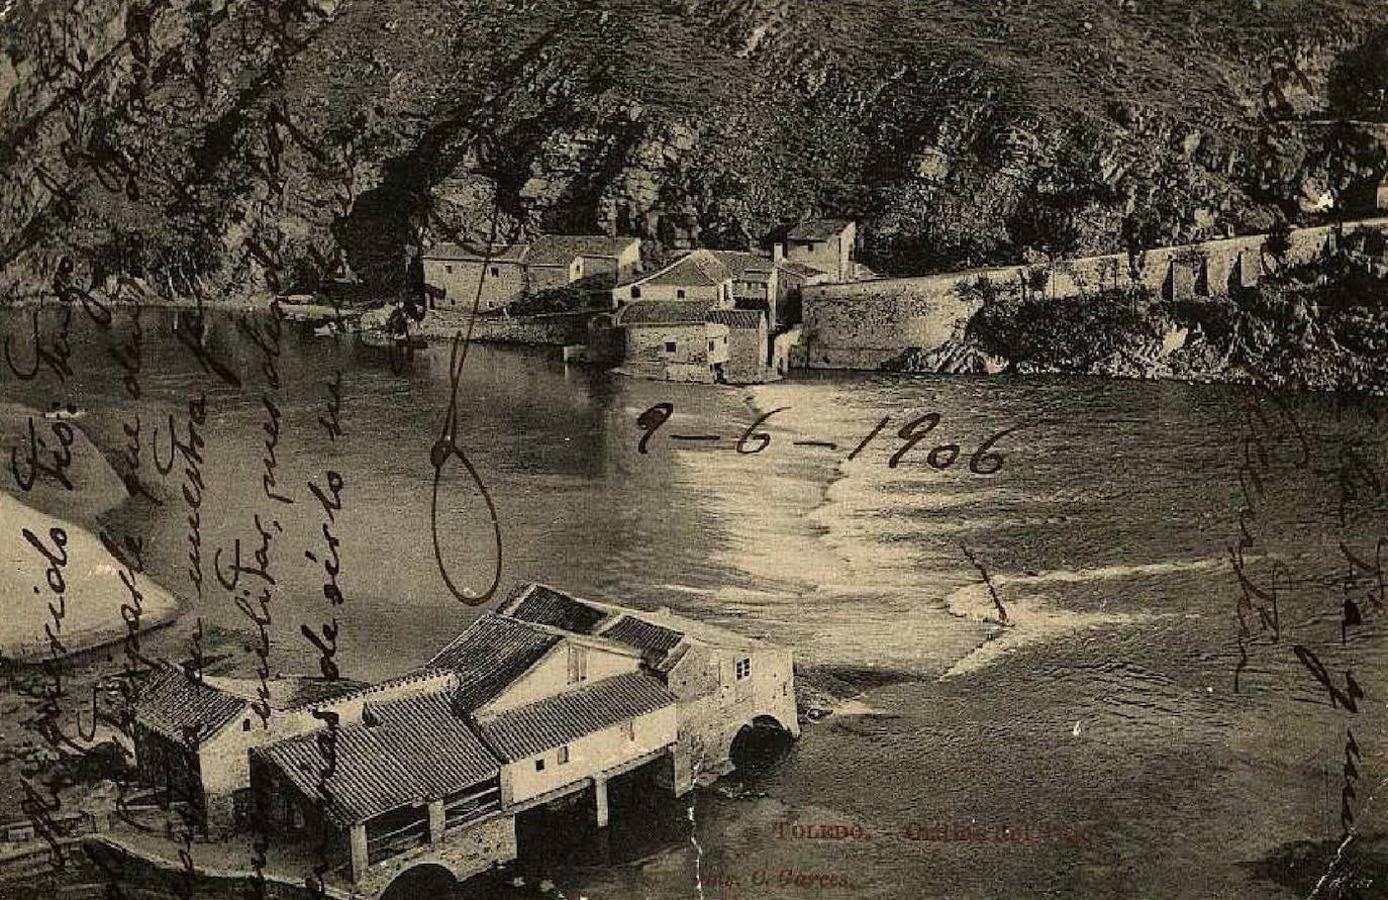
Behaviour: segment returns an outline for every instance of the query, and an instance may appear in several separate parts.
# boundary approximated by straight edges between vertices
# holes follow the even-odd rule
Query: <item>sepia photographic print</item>
[[[1367,0],[0,0],[0,900],[1108,900],[1371,900],[1388,893],[1388,4]]]

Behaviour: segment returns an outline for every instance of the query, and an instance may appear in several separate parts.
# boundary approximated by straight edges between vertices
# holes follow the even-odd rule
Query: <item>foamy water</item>
[[[1241,388],[1079,380],[817,376],[749,389],[646,383],[563,366],[553,355],[474,347],[462,392],[464,438],[500,509],[506,580],[534,578],[620,602],[671,608],[792,646],[805,681],[842,691],[836,716],[807,726],[798,746],[744,798],[700,793],[694,828],[709,871],[816,869],[851,876],[860,898],[1039,896],[1260,898],[1299,895],[1249,873],[1283,844],[1336,832],[1345,722],[1287,646],[1293,640],[1318,648],[1333,671],[1353,665],[1374,703],[1354,728],[1365,744],[1365,787],[1382,775],[1383,617],[1368,618],[1358,638],[1340,647],[1334,459],[1346,437],[1375,441],[1384,472],[1383,428],[1368,411],[1315,396],[1295,401],[1316,450],[1312,471],[1269,481],[1250,564],[1260,572],[1278,558],[1296,575],[1282,597],[1284,644],[1260,636],[1250,647],[1242,694],[1232,693],[1238,590],[1226,557],[1237,530]],[[374,681],[422,662],[477,615],[442,590],[428,540],[429,452],[448,398],[447,350],[427,352],[402,375],[360,347],[291,333],[285,335],[281,474],[299,490],[331,464],[348,480],[338,527],[343,559],[340,663],[344,677]],[[145,400],[127,404],[102,334],[76,334],[74,389],[90,409],[82,424],[96,442],[120,446],[122,422],[137,412],[151,424],[182,410],[194,386],[210,391],[203,545],[211,551],[251,537],[263,454],[254,356],[241,359],[250,387],[241,399],[216,388],[150,313]],[[165,506],[128,505],[105,518],[115,533],[140,533],[152,577],[179,593],[205,622],[220,676],[254,677],[246,624],[224,591],[192,602],[186,577],[186,524],[178,471],[152,481]],[[298,630],[323,620],[322,571],[301,558],[320,536],[321,514],[304,501],[282,512],[270,661],[279,672],[313,672],[317,655]],[[686,832],[629,866],[553,873],[567,895],[613,899],[692,896],[693,847]],[[935,844],[900,840],[900,828],[917,821],[1059,824],[1087,830],[1088,846]],[[464,485],[446,488],[448,558],[460,566],[484,564],[487,532]],[[852,847],[768,841],[768,828],[785,820],[861,823],[884,838]],[[344,369],[344,440],[327,446],[316,426],[326,378]],[[1022,423],[1026,430],[999,442],[1003,469],[985,477],[968,472],[967,457],[984,438]],[[885,461],[903,443],[894,429],[933,410],[941,425],[894,470]],[[763,426],[773,442],[757,455],[738,455],[732,444],[759,413],[787,406]],[[657,402],[673,402],[677,413],[639,454],[636,417]],[[150,653],[186,654],[191,620],[151,639]],[[925,465],[930,448],[959,442],[961,459],[944,472]],[[853,462],[844,458],[884,415],[892,422]],[[965,547],[986,570],[1008,614],[1005,625]],[[722,434],[718,445],[678,444],[673,433]],[[37,386],[8,384],[18,401],[46,403]],[[1361,517],[1349,539],[1364,540],[1384,523]],[[835,441],[838,449],[793,446],[795,441]]]

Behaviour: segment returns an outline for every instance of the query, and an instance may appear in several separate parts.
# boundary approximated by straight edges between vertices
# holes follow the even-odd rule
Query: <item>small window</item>
[[[745,658],[740,660],[736,664],[736,677],[739,681],[750,676],[750,658]]]
[[[546,762],[544,758],[539,758],[535,760],[535,769],[537,772],[546,770],[545,769]]]
[[[668,341],[664,344],[666,353],[674,353],[676,350],[676,342],[672,341]]]
[[[451,274],[453,273],[453,266],[450,264],[446,264],[445,269],[446,273]]]
[[[499,267],[493,266],[490,269],[490,275],[494,277],[499,277]]]
[[[630,291],[632,299],[639,299],[641,295],[641,291],[639,287],[633,286]]]
[[[711,353],[715,350],[716,345],[714,340],[710,340],[708,343],[708,348]]]
[[[676,293],[677,299],[686,299],[686,293],[685,289],[677,289]]]
[[[557,756],[559,765],[567,764],[570,759],[569,748],[566,744],[558,748]]]
[[[251,723],[249,719],[245,719],[242,723],[242,732],[249,732],[251,729]]]

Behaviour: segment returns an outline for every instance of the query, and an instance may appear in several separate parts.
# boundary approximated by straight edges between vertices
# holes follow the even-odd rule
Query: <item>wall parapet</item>
[[[810,368],[874,369],[908,349],[936,350],[957,334],[978,309],[978,302],[966,299],[959,290],[985,279],[999,285],[1026,284],[1037,293],[1053,298],[1080,297],[1095,291],[1137,284],[1173,301],[1226,295],[1236,287],[1254,287],[1268,272],[1264,249],[1270,235],[1262,233],[1137,251],[1060,260],[1038,264],[1016,264],[925,275],[805,286],[802,290],[804,329],[804,364]],[[1293,263],[1307,262],[1334,248],[1339,237],[1364,229],[1388,234],[1388,216],[1291,230],[1286,258]]]

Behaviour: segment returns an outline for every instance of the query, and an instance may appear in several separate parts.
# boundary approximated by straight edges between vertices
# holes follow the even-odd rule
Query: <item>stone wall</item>
[[[487,310],[504,306],[526,294],[529,284],[525,267],[513,261],[493,260],[485,265],[479,260],[426,259],[423,262],[425,284],[443,291],[445,296],[438,303],[443,308],[471,309],[475,301],[481,310]],[[478,296],[479,284],[482,292],[479,302]]]
[[[775,380],[779,377],[767,372],[766,357],[768,344],[767,333],[764,323],[756,328],[729,327],[728,336],[728,359],[725,370],[726,380],[732,384],[752,384]]]
[[[439,843],[421,847],[371,866],[357,886],[358,893],[369,898],[382,894],[394,879],[414,866],[428,864],[439,865],[447,869],[460,881],[486,871],[494,865],[515,860],[517,853],[515,818],[509,815],[501,815],[490,819],[446,832]]]
[[[662,325],[629,326],[625,328],[625,349],[621,367],[632,374],[653,379],[687,382],[712,382],[715,378],[711,367],[728,362],[728,325],[697,322]]]
[[[912,285],[864,283],[864,290],[850,294],[810,294],[815,288],[807,286],[804,298],[803,341],[806,365],[813,368],[876,369],[907,347],[936,348],[949,339],[959,323],[967,321],[978,308],[978,302],[964,301],[955,290],[958,281],[943,279]]]
[[[472,338],[473,342],[513,343],[560,346],[583,343],[587,336],[587,324],[592,314],[584,313],[564,313],[560,314],[518,317],[492,316],[479,316],[473,325]],[[440,337],[450,337],[458,330],[467,330],[470,311],[439,308],[428,312],[422,324],[411,329],[422,334]]]
[[[1263,249],[1268,235],[1257,234],[1202,243],[1153,249],[1134,254],[1115,254],[1061,261],[1044,265],[1016,265],[924,276],[805,286],[802,291],[804,327],[803,362],[810,368],[876,369],[908,348],[935,350],[949,340],[976,312],[978,303],[962,300],[959,289],[985,279],[999,285],[1028,285],[1053,297],[1078,297],[1098,290],[1138,283],[1168,299],[1184,300],[1225,295],[1234,287],[1253,287],[1266,273],[1270,259]],[[1388,217],[1294,230],[1290,236],[1289,263],[1309,262],[1334,248],[1342,228],[1345,235],[1359,228],[1388,233]]]

